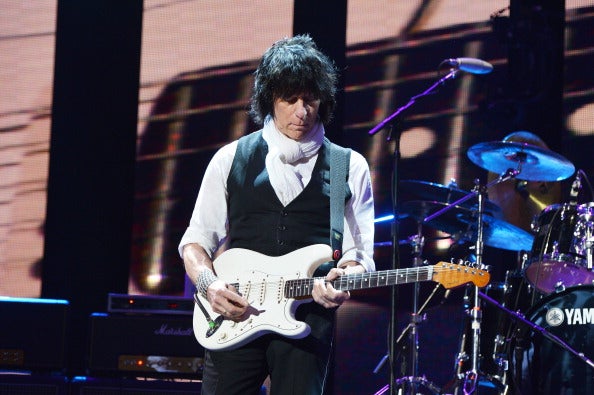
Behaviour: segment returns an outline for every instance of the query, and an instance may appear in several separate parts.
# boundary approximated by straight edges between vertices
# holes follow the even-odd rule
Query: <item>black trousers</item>
[[[264,380],[270,374],[271,388],[271,395],[322,395],[329,366],[335,318],[335,309],[328,310],[314,302],[299,307],[295,318],[307,322],[313,330],[305,339],[290,339],[274,334],[267,334],[237,349],[228,351],[206,351],[201,395],[259,395]]]

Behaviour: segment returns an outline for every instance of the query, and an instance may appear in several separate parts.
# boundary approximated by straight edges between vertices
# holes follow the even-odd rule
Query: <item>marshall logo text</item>
[[[154,332],[155,335],[164,336],[193,336],[193,331],[192,327],[186,328],[172,328],[170,327],[166,324],[162,324],[160,328],[156,329]]]

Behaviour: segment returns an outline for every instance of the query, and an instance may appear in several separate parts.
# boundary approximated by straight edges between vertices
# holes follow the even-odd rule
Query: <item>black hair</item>
[[[332,118],[336,102],[335,95],[338,76],[337,70],[333,62],[317,48],[316,44],[309,35],[298,35],[291,38],[285,38],[274,43],[264,54],[255,73],[254,90],[251,99],[250,114],[255,122],[261,125],[268,114],[273,115],[275,98],[288,98],[297,94],[310,94],[321,101],[318,113],[321,122],[326,125]]]

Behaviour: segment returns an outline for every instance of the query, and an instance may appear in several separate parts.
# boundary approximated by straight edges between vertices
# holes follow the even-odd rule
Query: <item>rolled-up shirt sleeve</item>
[[[357,261],[368,271],[375,271],[375,263],[373,259],[374,243],[374,203],[369,168],[367,163],[363,156],[355,151],[352,151],[349,169],[349,178],[348,182],[352,195],[345,207],[345,220],[343,240],[343,257],[338,261],[338,266],[347,261]]]
[[[214,254],[226,239],[228,230],[227,181],[235,153],[237,141],[219,148],[206,168],[189,224],[178,246],[178,251],[181,257],[183,248],[187,244],[196,243],[203,247],[212,258]]]

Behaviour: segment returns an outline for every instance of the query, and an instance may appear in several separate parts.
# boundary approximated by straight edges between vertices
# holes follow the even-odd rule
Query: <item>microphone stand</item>
[[[398,116],[405,110],[412,106],[418,98],[424,97],[431,93],[440,85],[444,84],[447,80],[454,79],[457,75],[460,69],[452,69],[448,74],[441,78],[427,89],[423,92],[409,99],[409,102],[405,105],[396,110],[395,112],[385,119],[367,133],[370,135],[374,135],[382,129]]]
[[[481,268],[487,267],[482,263],[484,242],[484,225],[483,216],[487,189],[492,186],[516,177],[521,171],[521,163],[519,163],[517,169],[509,169],[503,173],[496,179],[485,185],[481,186],[478,178],[475,182],[475,188],[468,194],[430,215],[425,218],[423,222],[428,222],[441,215],[447,211],[476,196],[478,201],[477,236],[475,244],[476,267]],[[480,342],[482,318],[482,313],[479,287],[475,285],[473,288],[473,301],[472,306],[468,313],[471,319],[472,339],[472,353],[470,357],[471,366],[469,370],[457,377],[462,380],[462,390],[465,395],[472,394],[477,390],[482,373],[480,369]]]
[[[395,148],[393,159],[392,196],[393,207],[392,207],[394,218],[392,226],[392,269],[400,269],[400,261],[398,247],[399,244],[398,239],[399,228],[398,217],[398,165],[400,158],[400,133],[397,129],[396,134]],[[389,387],[390,391],[389,395],[396,395],[397,381],[395,371],[395,350],[396,346],[395,341],[396,336],[397,318],[396,310],[397,302],[397,291],[396,287],[392,287],[391,294],[391,311],[389,333],[389,350],[388,355],[390,370]],[[459,69],[451,69],[448,73],[437,81],[427,89],[421,93],[410,98],[407,104],[399,108],[367,133],[373,135],[391,123],[401,114],[415,103],[417,99],[429,95],[438,87],[447,81],[455,78],[459,72]],[[417,377],[417,344],[411,344],[411,356],[414,354],[412,365],[408,370],[411,377]],[[415,288],[415,293],[413,310],[417,312],[417,288]],[[387,141],[392,140],[392,127],[390,127],[390,134]],[[410,336],[411,342],[415,341],[416,336]]]

